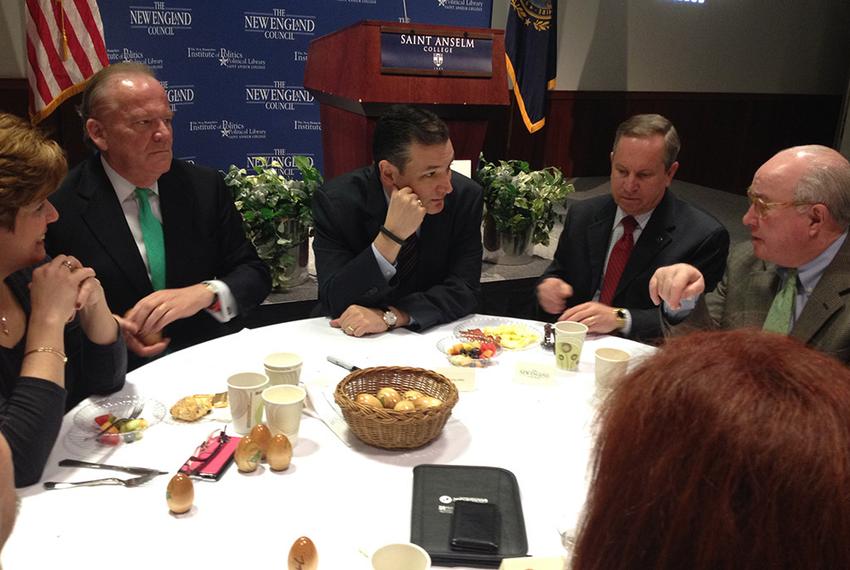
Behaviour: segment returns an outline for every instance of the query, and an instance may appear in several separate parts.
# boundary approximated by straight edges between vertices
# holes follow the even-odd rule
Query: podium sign
[[[428,29],[417,29],[382,26],[381,31],[381,73],[403,75],[428,75],[491,78],[493,73],[492,64],[493,38],[492,34],[471,32],[454,33],[450,32],[438,32]]]

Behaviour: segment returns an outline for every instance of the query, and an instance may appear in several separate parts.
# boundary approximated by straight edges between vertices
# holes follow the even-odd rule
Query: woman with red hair
[[[716,333],[701,333],[673,340],[622,381],[602,406],[593,477],[574,553],[572,570],[663,569],[850,569],[850,372],[842,364],[787,337],[749,330]]]

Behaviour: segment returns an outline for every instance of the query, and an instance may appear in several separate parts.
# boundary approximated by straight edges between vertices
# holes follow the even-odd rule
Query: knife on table
[[[71,459],[63,459],[57,465],[64,467],[79,467],[119,471],[141,476],[148,475],[161,475],[168,473],[154,469],[141,467],[132,467],[118,466],[99,463],[95,463]]]

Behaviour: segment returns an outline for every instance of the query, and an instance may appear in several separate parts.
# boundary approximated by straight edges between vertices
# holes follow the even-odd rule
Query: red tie
[[[619,282],[634,245],[633,232],[637,225],[636,220],[631,216],[627,216],[621,220],[624,231],[622,237],[617,241],[612,250],[604,277],[601,291],[599,301],[606,305],[611,305]]]

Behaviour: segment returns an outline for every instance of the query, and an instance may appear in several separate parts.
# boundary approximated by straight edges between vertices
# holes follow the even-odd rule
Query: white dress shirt
[[[115,191],[123,212],[126,221],[145,266],[150,280],[150,267],[139,219],[139,205],[135,193],[136,186],[116,172],[101,154],[101,161],[107,176]],[[235,299],[227,284],[219,280],[209,280],[219,300],[218,310],[206,309],[208,313],[220,322],[226,322],[237,316],[238,312]],[[158,183],[154,182],[149,188],[151,192],[148,197],[152,213],[161,224],[162,218],[158,189]]]

